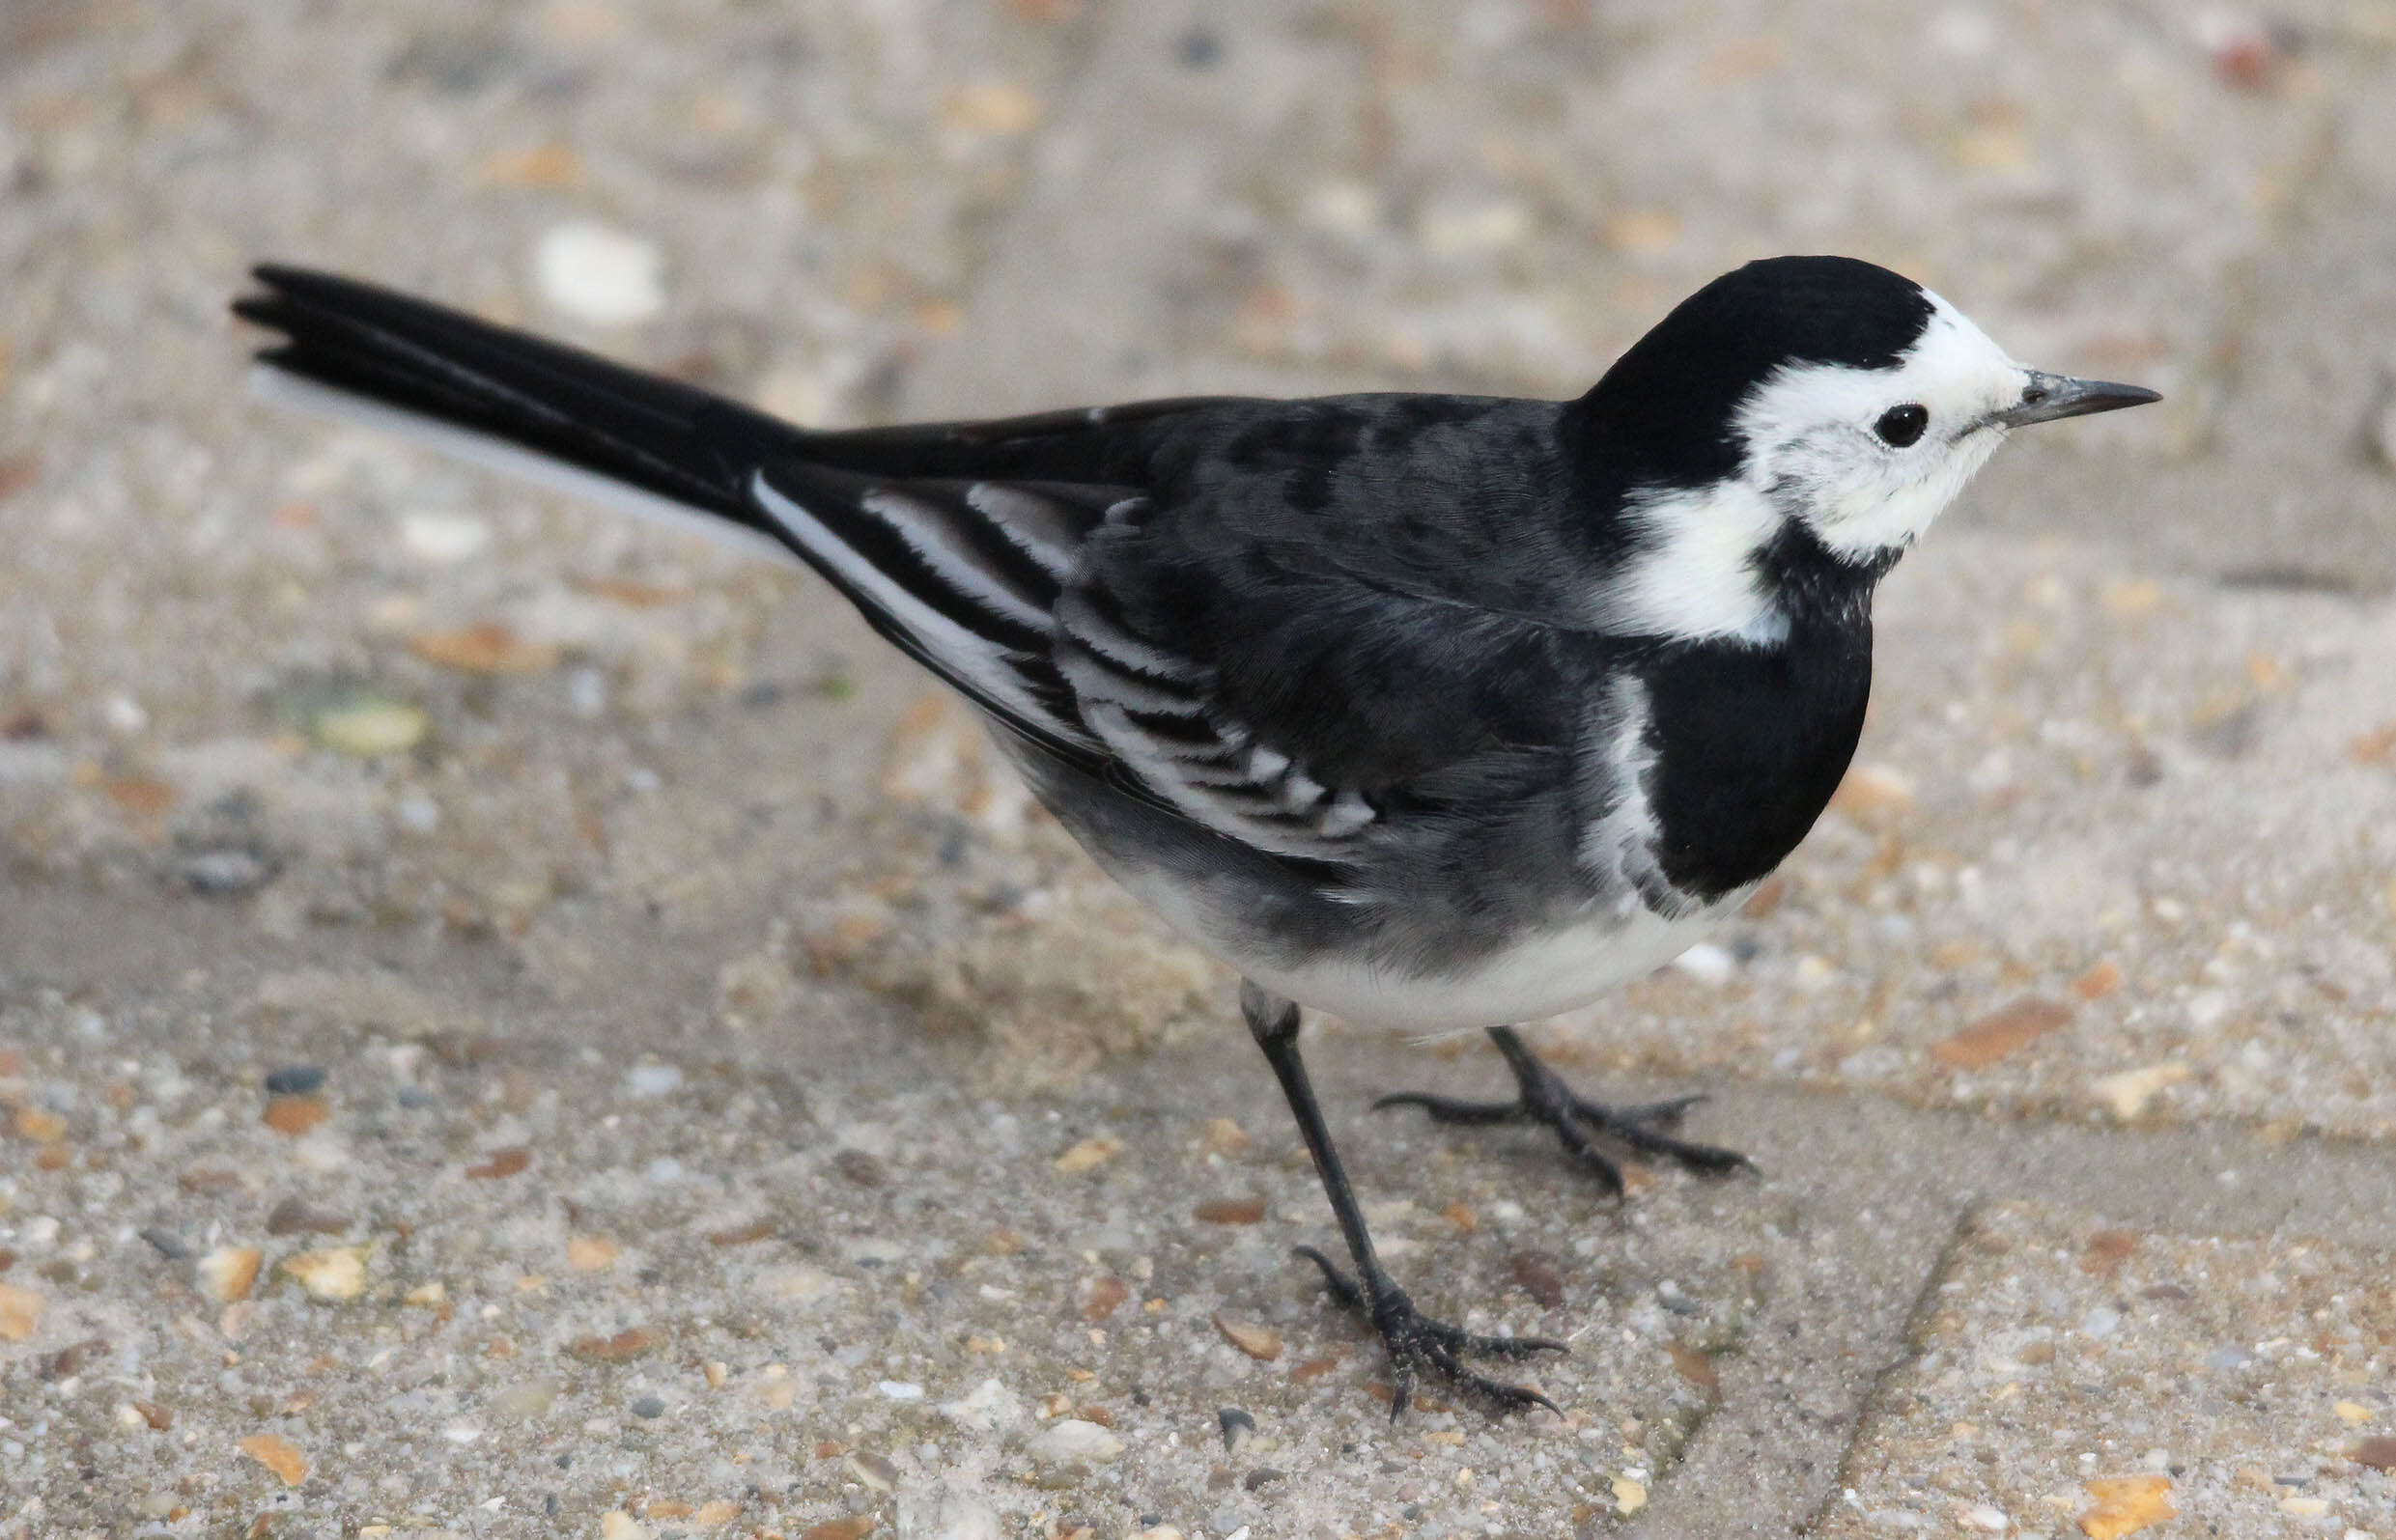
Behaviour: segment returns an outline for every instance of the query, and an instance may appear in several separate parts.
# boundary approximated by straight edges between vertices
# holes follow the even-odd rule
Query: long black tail
[[[876,630],[1043,754],[1104,774],[1107,761],[1077,714],[1052,656],[1057,598],[1081,542],[1106,514],[1140,489],[1090,480],[1092,470],[1136,461],[1143,424],[1187,408],[1184,403],[1142,404],[1119,414],[1072,410],[1000,421],[813,434],[683,384],[352,279],[270,264],[254,270],[265,292],[236,301],[235,313],[284,336],[259,354],[269,395],[424,438],[465,458],[645,512],[695,518],[720,532],[751,536],[805,562],[854,604]]]
[[[578,350],[482,322],[444,307],[343,277],[273,264],[253,270],[268,292],[239,299],[232,308],[244,319],[283,333],[286,340],[260,352],[261,363],[354,398],[531,452],[692,510],[710,512],[780,542],[782,534],[758,517],[747,493],[749,477],[760,463],[803,457],[808,435],[762,414],[673,380],[631,370]]]

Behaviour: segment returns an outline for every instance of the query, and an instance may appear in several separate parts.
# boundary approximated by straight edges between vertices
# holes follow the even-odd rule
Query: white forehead
[[[1928,408],[1934,435],[2011,403],[2021,391],[2024,370],[1967,318],[1939,295],[1924,290],[1933,312],[1918,340],[1902,354],[1898,367],[1873,369],[1817,363],[1784,365],[1757,388],[1740,409],[1737,422],[1751,449],[1763,451],[1830,423],[1869,424],[1889,406],[1912,402]]]

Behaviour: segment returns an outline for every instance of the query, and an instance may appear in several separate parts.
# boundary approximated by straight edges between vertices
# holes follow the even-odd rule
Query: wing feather
[[[991,481],[887,480],[807,464],[762,469],[751,482],[757,508],[806,554],[906,634],[914,651],[1009,728],[1029,738],[1112,763],[1116,782],[1223,836],[1278,855],[1336,864],[1361,858],[1359,840],[1380,816],[1364,794],[1325,786],[1219,708],[1212,670],[1137,632],[1082,557],[1081,544],[1106,519],[1135,517],[1144,500],[1119,490]]]

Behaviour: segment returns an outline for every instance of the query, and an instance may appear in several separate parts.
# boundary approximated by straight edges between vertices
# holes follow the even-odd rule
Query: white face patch
[[[1903,549],[1921,536],[2004,439],[2006,430],[1988,423],[1988,415],[2018,401],[2030,375],[1947,301],[1926,292],[1935,314],[1895,370],[1815,364],[1786,366],[1756,390],[1737,414],[1736,426],[1748,448],[1742,479],[1783,510],[1803,518],[1831,551],[1858,562]],[[1912,404],[1926,408],[1929,423],[1916,442],[1901,447],[1882,440],[1875,426],[1888,408]]]
[[[1791,515],[1803,519],[1827,548],[1862,564],[1912,545],[2001,443],[2007,433],[1987,416],[2017,402],[2030,375],[1948,302],[1925,292],[1934,311],[1922,335],[1893,370],[1809,363],[1785,366],[1755,389],[1733,424],[1747,449],[1739,479],[1700,489],[1666,489],[1636,495],[1626,514],[1642,534],[1640,546],[1593,596],[1593,611],[1608,630],[1685,640],[1728,640],[1767,647],[1786,637],[1789,622],[1755,563]],[[1907,404],[1925,408],[1929,423],[1915,443],[1892,446],[1875,430],[1885,411]]]

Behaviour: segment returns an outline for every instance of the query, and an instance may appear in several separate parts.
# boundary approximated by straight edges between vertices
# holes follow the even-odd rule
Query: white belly
[[[1745,901],[1747,888],[1729,894],[1709,907],[1670,921],[1640,906],[1626,916],[1608,914],[1572,927],[1545,932],[1462,969],[1424,974],[1351,963],[1319,961],[1292,968],[1239,954],[1205,925],[1185,895],[1152,880],[1134,883],[1134,890],[1174,929],[1272,993],[1357,1024],[1414,1036],[1436,1036],[1534,1021],[1586,1005],[1617,986],[1655,969],[1705,937]]]
[[[1629,920],[1542,934],[1462,972],[1411,976],[1354,965],[1320,965],[1284,972],[1265,966],[1248,972],[1263,988],[1358,1024],[1413,1035],[1432,1036],[1534,1021],[1586,1005],[1619,985],[1645,975],[1705,938],[1730,906],[1718,906],[1679,919],[1666,920],[1642,908]]]

